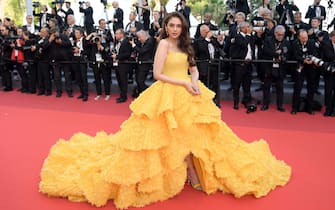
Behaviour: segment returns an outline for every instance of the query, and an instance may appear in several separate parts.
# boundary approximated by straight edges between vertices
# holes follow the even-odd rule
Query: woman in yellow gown
[[[198,81],[198,73],[193,57],[190,40],[185,19],[179,13],[175,12],[168,15],[165,20],[160,42],[156,52],[154,66],[154,77],[158,80],[137,98],[130,106],[132,114],[121,126],[120,131],[114,134],[107,134],[101,131],[94,137],[81,133],[75,134],[69,141],[61,140],[54,145],[45,161],[41,171],[40,192],[53,196],[65,197],[72,201],[86,201],[98,207],[106,204],[109,199],[113,199],[116,207],[122,209],[132,206],[141,207],[153,202],[165,200],[174,196],[183,189],[187,176],[187,166],[192,169],[194,164],[197,174],[191,181],[199,178],[202,190],[208,194],[212,194],[219,190],[225,193],[230,193],[237,197],[252,194],[256,197],[264,196],[277,186],[284,186],[291,177],[291,168],[282,161],[277,160],[271,153],[267,144],[263,139],[249,144],[238,138],[232,131],[221,119],[221,113],[212,100],[214,94]]]

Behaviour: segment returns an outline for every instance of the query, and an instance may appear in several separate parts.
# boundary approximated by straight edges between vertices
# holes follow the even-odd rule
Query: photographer
[[[3,91],[12,91],[13,89],[12,82],[12,78],[13,64],[11,61],[12,48],[11,46],[15,40],[14,38],[13,40],[9,34],[9,28],[4,26],[0,26],[0,30],[2,38],[2,60],[4,63],[1,74],[2,80],[2,84],[4,87]]]
[[[40,29],[39,26],[35,25],[34,26],[33,20],[33,16],[31,15],[27,15],[26,18],[26,25],[23,26],[23,29],[24,31],[28,31],[30,34],[31,38],[34,38],[38,33]]]
[[[49,43],[50,41],[50,55],[49,59],[52,63],[53,70],[54,76],[54,82],[56,89],[56,97],[62,97],[62,71],[64,71],[65,85],[66,91],[69,97],[73,97],[72,88],[72,83],[70,70],[71,66],[70,61],[72,61],[72,47],[71,43],[69,39],[65,34],[61,34],[57,29],[51,29],[50,32]]]
[[[115,46],[115,51],[112,55],[113,61],[114,63],[114,67],[116,67],[116,76],[120,90],[120,97],[116,99],[117,104],[118,103],[123,103],[127,101],[128,84],[127,81],[128,72],[130,71],[131,66],[127,61],[131,60],[132,47],[130,43],[129,42],[128,38],[125,37],[125,33],[122,29],[118,29],[115,33],[115,38],[117,42]]]
[[[293,19],[294,21],[293,15],[293,11],[299,11],[299,8],[295,5],[293,1],[287,0],[280,0],[279,4],[276,7],[276,12],[277,12],[279,16],[278,21],[278,25],[285,25],[283,26],[292,25],[293,23]]]
[[[288,27],[287,36],[288,36],[290,41],[293,41],[297,39],[297,32],[301,29],[303,29],[307,31],[310,29],[310,25],[307,24],[302,21],[301,12],[300,13],[299,11],[294,13],[294,23],[292,25],[288,25]]]
[[[285,112],[285,109],[283,107],[283,81],[285,77],[285,61],[288,60],[289,56],[290,43],[285,39],[285,27],[281,25],[277,25],[275,29],[273,38],[272,36],[266,38],[264,43],[264,47],[262,53],[262,59],[269,60],[273,60],[273,63],[265,63],[262,65],[264,70],[264,76],[263,99],[263,105],[261,110],[265,111],[269,108],[270,100],[270,89],[273,82],[275,83],[277,98],[277,110],[281,112]]]
[[[130,32],[136,33],[137,31],[142,30],[144,29],[143,24],[138,21],[136,21],[136,14],[133,10],[132,12],[130,12],[129,16],[129,20],[130,22],[126,25],[125,30],[125,32],[129,33]],[[135,28],[135,30],[133,31],[130,30],[133,28]]]
[[[25,93],[29,92],[28,76],[26,71],[27,70],[23,68],[23,63],[25,59],[23,50],[24,42],[25,42],[23,38],[23,30],[22,28],[18,28],[17,31],[17,38],[12,41],[10,45],[12,49],[11,60],[16,67],[21,79],[21,87],[19,90],[20,92]]]
[[[148,4],[147,0],[142,0],[142,5],[137,4],[139,3],[133,4],[134,8],[135,6],[138,14],[139,13],[139,9],[141,9],[141,15],[140,13],[141,18],[140,18],[143,22],[143,29],[144,31],[148,31],[149,30],[150,20],[150,8]]]
[[[190,20],[191,9],[190,7],[186,5],[186,0],[180,0],[180,1],[176,6],[176,11],[180,12],[185,18],[189,28],[191,27]]]
[[[89,61],[93,61],[90,65],[93,69],[94,76],[95,80],[96,92],[97,94],[94,100],[99,100],[102,94],[101,79],[103,79],[105,94],[105,100],[109,100],[110,99],[111,77],[111,69],[107,67],[106,63],[107,59],[107,54],[105,50],[106,46],[106,42],[103,42],[103,35],[99,35],[97,32],[93,32],[86,37],[86,41],[88,41],[89,53],[88,57]]]
[[[195,60],[200,60],[197,65],[199,72],[199,80],[207,86],[216,93],[218,89],[218,69],[216,65],[211,64],[212,60],[219,57],[218,50],[217,45],[218,47],[218,41],[214,38],[214,34],[207,25],[203,24],[200,28],[200,33],[201,37],[195,40],[193,44],[195,55]],[[215,96],[215,100],[217,96]]]
[[[39,90],[37,94],[38,96],[43,95],[50,96],[52,93],[51,77],[50,73],[49,58],[52,52],[50,51],[49,30],[47,27],[43,27],[40,32],[40,39],[37,41],[36,46],[32,46],[32,51],[37,53],[38,58],[38,66],[37,70],[38,74],[38,88]]]
[[[157,41],[162,27],[162,18],[161,20],[160,15],[158,11],[153,11],[153,15],[154,19],[150,26],[149,34],[150,36],[155,38]]]
[[[100,36],[102,44],[104,44],[104,45],[108,43],[109,44],[112,40],[113,42],[113,38],[110,30],[106,28],[106,20],[104,19],[100,19],[99,21],[99,25],[97,29],[96,30],[97,34]]]
[[[335,73],[326,69],[323,69],[323,74],[325,85],[324,99],[326,109],[324,115],[325,116],[335,116]],[[330,32],[330,39],[324,39],[321,41],[320,48],[321,55],[320,56],[324,62],[335,65],[335,31]]]
[[[40,22],[39,26],[40,28],[45,27],[49,26],[48,25],[48,22],[51,17],[52,17],[50,13],[46,12],[48,11],[47,5],[43,5],[42,4],[40,13],[36,13],[36,9],[41,6],[39,2],[33,2],[33,6],[34,8],[33,12],[33,16],[35,16],[39,17],[39,24]]]
[[[325,21],[326,17],[326,10],[324,6],[320,5],[321,0],[314,0],[314,4],[309,6],[305,16],[306,19],[310,19],[309,24],[311,24],[313,18],[318,18],[320,20],[320,24],[319,29],[322,30],[322,24],[324,19]]]
[[[196,39],[200,38],[200,28],[202,25],[206,25],[208,26],[210,31],[217,31],[218,29],[218,27],[217,26],[212,24],[211,22],[212,18],[212,14],[208,12],[207,11],[204,15],[204,22],[199,24],[198,25],[196,31],[196,33],[194,37]]]
[[[24,31],[23,34],[24,44],[23,49],[25,61],[23,64],[23,67],[28,74],[29,92],[29,93],[34,94],[36,93],[37,69],[37,63],[36,56],[35,52],[32,52],[32,46],[36,45],[36,40],[31,38],[30,35],[31,34],[27,31]]]
[[[123,28],[123,21],[124,13],[122,9],[118,7],[120,6],[119,5],[118,1],[113,1],[112,5],[115,11],[114,14],[112,22],[113,22],[113,32],[115,33],[116,30],[121,28],[122,30]]]
[[[241,22],[238,26],[239,33],[231,40],[231,45],[229,53],[230,58],[235,59],[241,59],[246,61],[244,62],[233,62],[233,76],[232,80],[233,86],[234,109],[239,109],[239,92],[241,84],[243,88],[243,96],[242,103],[245,105],[250,102],[252,98],[250,89],[252,77],[252,68],[250,60],[254,59],[255,55],[255,47],[254,38],[251,36],[252,30],[250,23],[246,22]]]
[[[316,77],[316,73],[314,65],[309,56],[317,56],[317,49],[314,41],[308,38],[308,33],[304,30],[300,30],[298,33],[298,40],[294,41],[292,45],[293,59],[298,61],[299,65],[296,72],[293,97],[292,108],[291,114],[295,114],[299,111],[300,101],[300,96],[303,85],[305,78],[307,81],[307,98],[306,111],[310,114],[314,114],[312,107],[315,91],[316,83],[315,85]]]
[[[79,2],[80,5],[79,10],[82,13],[84,13],[84,27],[86,31],[87,34],[92,34],[90,33],[94,32],[94,27],[93,12],[93,8],[91,7],[91,3],[88,1],[86,1],[85,4],[86,8],[84,8],[84,2]]]
[[[135,75],[137,86],[138,91],[136,95],[134,96],[136,97],[141,93],[148,87],[145,83],[148,74],[150,69],[152,69],[152,63],[154,54],[155,40],[152,39],[154,38],[149,37],[148,33],[145,31],[141,30],[136,33],[139,42],[135,43],[134,39],[130,40],[130,43],[138,55],[137,59],[138,63],[135,73]]]
[[[73,46],[73,58],[72,69],[75,73],[76,80],[80,90],[80,95],[76,98],[78,99],[82,99],[82,101],[87,101],[88,99],[88,90],[87,69],[85,61],[86,62],[87,61],[88,49],[87,44],[88,46],[89,41],[86,40],[84,36],[84,30],[81,28],[75,28],[74,30],[74,34],[75,38]]]

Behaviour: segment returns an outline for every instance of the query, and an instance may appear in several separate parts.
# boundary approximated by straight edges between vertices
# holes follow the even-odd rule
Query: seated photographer
[[[106,42],[103,42],[103,35],[98,34],[97,32],[93,32],[86,37],[86,41],[87,40],[91,41],[88,43],[89,51],[88,60],[92,62],[90,65],[93,69],[93,70],[95,81],[96,92],[97,94],[94,100],[98,100],[101,98],[102,94],[102,87],[101,80],[103,80],[105,95],[105,99],[106,101],[110,99],[111,79],[111,69],[107,67],[106,61],[108,61],[107,58],[107,53],[105,50],[106,46]]]
[[[316,86],[316,76],[317,74],[312,59],[311,61],[311,56],[317,56],[317,49],[315,45],[315,41],[309,38],[307,32],[304,30],[300,30],[298,33],[298,40],[295,40],[292,45],[293,59],[298,61],[298,67],[296,70],[296,72],[293,97],[291,114],[295,114],[299,111],[300,103],[301,103],[300,98],[301,91],[303,87],[304,80],[306,79],[307,83],[307,98],[306,102],[307,102],[305,111],[310,114],[314,114],[314,111],[312,107]]]
[[[138,64],[135,73],[135,78],[137,85],[137,90],[138,90],[135,96],[136,97],[140,94],[148,87],[145,83],[145,81],[149,72],[152,68],[152,63],[154,54],[155,46],[155,40],[151,37],[150,37],[146,31],[141,30],[136,33],[136,34],[138,38],[138,42],[136,44],[133,38],[130,42],[132,46],[137,53],[137,58]]]
[[[277,99],[277,109],[281,112],[285,112],[285,109],[283,107],[283,94],[284,96],[283,87],[283,82],[285,75],[285,61],[288,60],[289,56],[290,43],[285,39],[285,26],[279,25],[275,27],[274,36],[267,37],[265,40],[263,49],[262,54],[262,59],[267,60],[271,60],[275,62],[271,63],[265,63],[261,66],[263,66],[264,75],[263,98],[263,105],[261,109],[262,111],[268,110],[270,102],[271,97],[270,92],[271,85],[273,82],[275,83]]]

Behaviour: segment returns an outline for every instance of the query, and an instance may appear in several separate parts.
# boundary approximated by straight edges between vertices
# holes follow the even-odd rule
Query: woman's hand
[[[198,95],[200,94],[200,90],[197,83],[187,82],[186,81],[185,86],[188,91],[189,92],[193,95]]]

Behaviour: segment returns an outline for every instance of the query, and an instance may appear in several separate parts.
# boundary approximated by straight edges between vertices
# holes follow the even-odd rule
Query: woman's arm
[[[193,94],[197,94],[197,91],[192,90],[194,89],[192,83],[190,82],[185,81],[173,78],[170,77],[163,74],[163,68],[167,55],[169,47],[168,42],[165,40],[161,40],[157,48],[154,61],[153,70],[154,79],[169,83],[177,85],[184,86],[189,92]],[[193,72],[192,81],[193,83],[193,77],[196,77],[196,73]]]

